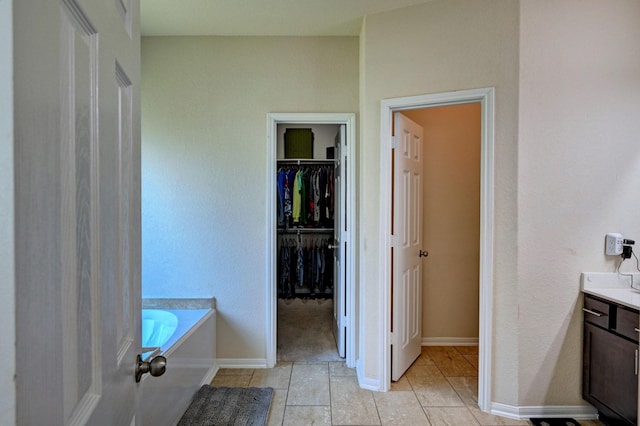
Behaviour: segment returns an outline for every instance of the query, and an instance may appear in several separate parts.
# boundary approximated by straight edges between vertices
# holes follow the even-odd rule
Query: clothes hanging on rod
[[[278,297],[283,298],[308,297],[312,298],[333,296],[333,270],[334,266],[333,249],[328,249],[333,241],[334,211],[334,171],[335,163],[331,160],[320,160],[301,163],[299,160],[279,160],[276,182],[278,242],[277,249],[277,272]]]
[[[329,248],[332,238],[325,236],[321,237],[317,235],[282,235],[279,240],[278,261],[278,297],[283,298],[308,297],[314,298],[319,297],[332,297],[333,281],[333,249]]]
[[[318,165],[284,165],[279,168],[277,174],[277,185],[278,211],[277,215],[278,227],[287,229],[293,227],[324,228],[333,226],[334,204],[334,165]]]

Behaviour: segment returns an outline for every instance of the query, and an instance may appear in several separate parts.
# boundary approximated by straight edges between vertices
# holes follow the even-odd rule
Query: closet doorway
[[[394,240],[393,218],[399,213],[394,211],[394,188],[399,188],[393,178],[394,162],[394,150],[402,150],[401,137],[393,136],[394,114],[405,111],[473,103],[479,104],[481,112],[479,202],[480,206],[479,229],[479,275],[478,404],[481,410],[488,411],[490,402],[491,378],[492,319],[493,245],[493,142],[494,90],[489,88],[383,100],[381,104],[381,183],[381,208],[380,227],[384,231],[381,237],[383,248],[380,253],[380,276],[382,280],[380,295],[387,309],[383,313],[391,330],[382,330],[380,334],[381,372],[386,381],[382,390],[387,390],[392,376],[392,357],[391,345],[401,346],[405,343],[400,337],[409,336],[412,328],[403,329],[399,314],[410,310],[411,306],[399,305],[400,299],[392,294],[393,270],[396,261],[391,261],[395,251]],[[431,249],[428,240],[416,256]],[[411,325],[409,321],[404,322]]]
[[[267,170],[268,174],[267,223],[272,225],[268,231],[268,267],[269,273],[267,289],[267,366],[272,367],[278,361],[310,361],[345,359],[349,367],[355,367],[355,330],[354,247],[355,236],[353,231],[355,206],[354,190],[355,114],[268,114]]]

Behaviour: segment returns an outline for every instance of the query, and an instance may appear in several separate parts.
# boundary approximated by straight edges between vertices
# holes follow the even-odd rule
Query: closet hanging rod
[[[281,234],[332,234],[335,230],[332,228],[292,228],[284,229],[280,228],[276,231]]]

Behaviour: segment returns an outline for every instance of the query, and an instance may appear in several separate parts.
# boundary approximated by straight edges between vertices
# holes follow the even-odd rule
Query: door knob
[[[420,258],[425,257],[427,257],[429,255],[428,251],[424,250],[419,250],[419,256]]]
[[[136,382],[140,382],[142,375],[149,373],[155,377],[163,375],[165,373],[167,360],[164,356],[156,356],[150,362],[143,361],[140,354],[137,355],[135,370],[135,378]]]

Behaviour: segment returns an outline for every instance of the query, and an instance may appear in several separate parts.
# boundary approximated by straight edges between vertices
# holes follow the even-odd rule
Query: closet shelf
[[[312,165],[317,164],[324,165],[331,164],[335,163],[336,159],[278,159],[277,162],[279,164],[283,164]]]

